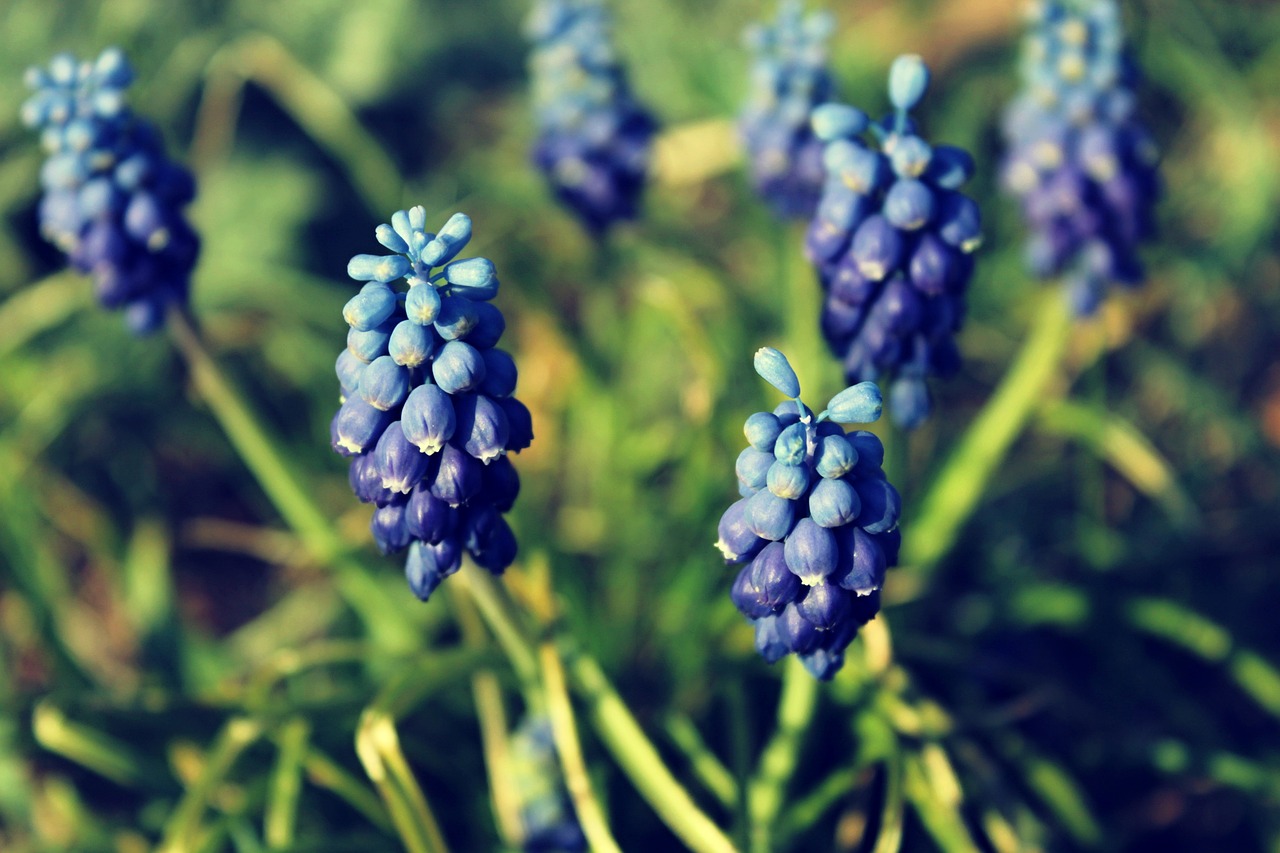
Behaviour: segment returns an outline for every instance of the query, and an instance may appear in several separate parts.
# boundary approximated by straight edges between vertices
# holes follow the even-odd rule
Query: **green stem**
[[[621,849],[613,836],[602,808],[593,788],[582,753],[562,662],[553,642],[547,641],[540,646],[539,653],[545,687],[546,705],[558,756],[568,791],[573,802],[576,813],[591,850],[597,853],[621,853]]]
[[[904,535],[902,564],[912,568],[910,579],[900,578],[919,587],[933,573],[942,557],[950,550],[961,529],[976,508],[990,481],[1014,442],[1026,426],[1034,409],[1040,404],[1061,363],[1072,328],[1072,315],[1057,288],[1044,294],[1041,309],[1021,351],[990,400],[951,453],[922,502],[921,511]],[[906,589],[903,598],[913,597],[914,589]]]
[[[293,849],[301,789],[303,764],[310,735],[310,725],[305,718],[298,717],[290,720],[282,725],[277,741],[279,754],[268,791],[264,820],[264,834],[267,845],[273,850],[288,850]]]
[[[695,853],[732,853],[736,849],[729,839],[700,808],[663,762],[656,749],[596,662],[586,655],[575,655],[568,662],[570,680],[576,692],[588,705],[589,718],[598,736],[637,789],[668,827]],[[537,696],[538,675],[536,654],[520,613],[504,587],[483,570],[474,568],[459,574],[455,582],[463,577],[477,604],[481,614],[495,634],[529,693]]]
[[[541,707],[541,689],[536,655],[522,616],[506,590],[487,570],[469,563],[464,571],[454,578],[455,582],[461,581],[472,597],[482,617],[490,627],[511,663],[532,708]]]
[[[500,838],[505,847],[515,849],[523,844],[523,828],[520,813],[520,797],[511,772],[508,726],[501,688],[497,677],[490,668],[478,668],[472,677],[472,688],[488,780],[491,804]],[[470,648],[483,649],[489,647],[490,641],[472,601],[451,584],[449,588],[454,611],[465,644]]]
[[[731,853],[736,849],[729,839],[696,804],[682,785],[671,773],[625,703],[616,692],[596,662],[588,656],[579,656],[570,661],[570,672],[577,691],[587,703],[593,725],[604,744],[641,794],[669,828],[695,853]]]
[[[766,853],[772,849],[771,835],[774,823],[784,800],[786,788],[797,765],[799,751],[817,705],[818,683],[795,657],[788,657],[784,674],[782,693],[779,700],[777,724],[772,738],[762,753],[756,772],[748,784],[748,803],[751,822],[751,848],[758,853]]]
[[[434,815],[403,754],[392,714],[371,705],[362,714],[356,737],[356,751],[367,774],[378,790],[388,810],[399,837],[411,853],[447,853],[448,849]]]
[[[666,720],[666,730],[671,739],[689,761],[692,772],[703,784],[705,788],[717,798],[724,807],[731,809],[736,806],[738,798],[738,785],[733,775],[707,745],[692,721],[684,714],[672,714]]]
[[[381,648],[392,650],[407,650],[415,645],[416,631],[396,604],[362,567],[346,554],[347,547],[335,530],[333,520],[316,506],[311,493],[284,461],[286,457],[274,444],[255,415],[208,353],[187,318],[178,310],[169,314],[169,327],[174,343],[189,365],[193,384],[217,420],[234,448],[285,521],[296,533],[316,561],[335,569],[335,582],[342,594],[361,617]]]
[[[263,732],[263,727],[258,721],[246,718],[235,718],[228,721],[217,738],[206,759],[203,772],[176,807],[167,823],[158,853],[183,853],[191,849],[197,837],[201,819],[209,799],[224,779],[238,758]]]
[[[312,745],[305,756],[304,765],[308,780],[313,784],[329,791],[344,801],[352,808],[364,816],[373,825],[388,832],[393,829],[386,811],[378,797],[357,778],[326,754]]]

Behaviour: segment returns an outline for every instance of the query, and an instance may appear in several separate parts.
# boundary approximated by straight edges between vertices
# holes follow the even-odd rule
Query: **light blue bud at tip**
[[[754,354],[754,367],[757,373],[774,387],[790,398],[794,399],[800,397],[800,386],[796,375],[785,356],[777,349],[770,347],[762,347]]]
[[[357,281],[369,281],[390,282],[406,274],[410,268],[408,260],[400,255],[384,256],[365,254],[359,254],[352,257],[348,264],[348,276]]]
[[[815,136],[825,142],[857,136],[867,129],[869,120],[865,113],[854,107],[837,103],[827,103],[815,107],[810,114],[810,123]]]
[[[375,237],[380,244],[391,251],[399,253],[407,253],[409,249],[408,243],[396,233],[392,226],[384,223],[377,226],[375,230]]]
[[[464,213],[455,213],[446,223],[437,235],[422,251],[422,261],[429,266],[436,266],[452,259],[466,246],[472,235],[472,220]]]
[[[891,67],[889,78],[889,94],[891,103],[898,110],[910,110],[921,100],[929,81],[929,71],[921,56],[914,54],[907,54],[897,57]]]

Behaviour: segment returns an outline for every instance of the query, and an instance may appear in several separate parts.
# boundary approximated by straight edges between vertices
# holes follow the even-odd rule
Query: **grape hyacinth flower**
[[[526,33],[533,46],[530,61],[532,97],[538,134],[532,157],[562,203],[570,207],[594,235],[601,235],[615,221],[635,218],[646,177],[652,138],[658,126],[651,113],[634,98],[612,45],[608,12],[599,0],[537,0],[526,22]]]
[[[843,664],[843,654],[859,628],[877,614],[885,570],[897,564],[900,539],[898,525],[901,499],[882,471],[884,449],[878,437],[864,430],[846,432],[840,424],[874,422],[881,415],[881,394],[874,382],[862,381],[837,394],[817,417],[800,400],[799,381],[783,354],[766,346],[755,353],[756,372],[790,399],[771,412],[753,413],[743,426],[748,445],[737,458],[736,471],[741,499],[729,507],[720,520],[717,546],[728,564],[743,564],[730,593],[737,608],[753,623],[757,650],[770,664],[793,652],[816,678],[830,680]]]
[[[529,715],[523,720],[511,739],[510,760],[513,786],[519,799],[519,811],[523,834],[522,850],[526,853],[575,853],[588,850],[587,842],[562,781],[549,718],[541,715]]]
[[[1022,93],[1007,107],[1003,130],[1009,145],[1000,175],[1005,189],[1020,200],[1023,216],[1033,234],[1027,245],[1027,265],[1037,277],[1064,276],[1070,301],[1078,317],[1090,315],[1097,309],[1111,284],[1135,287],[1145,278],[1137,246],[1154,231],[1153,208],[1159,194],[1156,147],[1137,117],[1134,92],[1136,69],[1125,54],[1120,12],[1114,0],[1089,0],[1072,3],[1044,0],[1029,6],[1030,29],[1024,44]]]
[[[889,407],[895,422],[909,430],[919,425],[929,414],[930,400],[925,381],[930,375],[945,378],[957,372],[961,360],[954,338],[964,318],[966,293],[973,271],[972,253],[981,242],[980,217],[976,203],[958,190],[973,174],[973,159],[961,148],[927,143],[908,114],[922,98],[930,76],[920,56],[903,55],[892,64],[888,86],[893,112],[877,123],[856,108],[836,103],[819,105],[810,116],[814,132],[823,143],[826,178],[818,208],[806,235],[806,254],[816,268],[825,294],[820,328],[850,382],[889,381]],[[879,151],[860,137],[867,131],[879,144]]]
[[[811,217],[818,201],[825,175],[822,160],[823,145],[814,135],[808,119],[813,106],[832,100],[834,85],[827,63],[826,43],[833,29],[833,18],[823,11],[804,14],[800,0],[780,0],[776,22],[751,25],[743,37],[753,56],[750,95],[738,123],[746,152],[755,189],[781,219]]]
[[[195,183],[189,171],[167,159],[159,133],[150,123],[134,115],[124,100],[134,74],[120,49],[108,47],[94,62],[82,62],[67,54],[56,55],[47,68],[28,68],[24,82],[35,92],[22,106],[21,118],[27,126],[40,131],[42,145],[48,155],[39,177],[44,193],[37,212],[43,236],[66,254],[75,270],[91,274],[97,299],[106,308],[124,308],[127,325],[137,334],[152,331],[162,323],[168,306],[186,304],[191,274],[198,255],[200,241],[181,210],[195,197]]]
[[[517,540],[503,516],[513,505],[520,481],[506,453],[528,447],[532,439],[531,413],[513,396],[518,372],[510,355],[495,347],[506,327],[502,312],[490,303],[500,287],[493,263],[485,258],[456,258],[471,238],[471,219],[456,212],[436,234],[425,231],[425,210],[420,206],[396,212],[390,223],[377,226],[376,238],[392,255],[358,254],[348,264],[349,277],[367,284],[344,307],[348,344],[335,363],[343,401],[330,426],[333,449],[351,459],[350,483],[359,500],[377,505],[370,525],[378,547],[387,554],[409,549],[404,569],[411,589],[424,602],[444,578],[459,570],[464,552],[493,574],[500,574],[516,558]],[[403,280],[408,290],[393,286]]]

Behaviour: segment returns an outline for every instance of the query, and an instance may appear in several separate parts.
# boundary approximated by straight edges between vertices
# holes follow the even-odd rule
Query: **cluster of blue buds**
[[[29,68],[24,82],[35,92],[22,106],[22,122],[40,131],[42,144],[48,155],[39,177],[44,191],[38,214],[43,236],[64,251],[75,269],[92,275],[97,299],[107,308],[124,308],[127,324],[138,334],[159,327],[170,304],[186,304],[191,272],[199,252],[199,239],[181,211],[195,196],[195,183],[189,171],[167,159],[160,136],[151,124],[134,116],[124,99],[134,75],[121,50],[109,47],[94,62],[81,62],[66,53],[55,56],[46,69]]]
[[[818,201],[825,176],[822,158],[823,145],[812,132],[808,116],[815,105],[833,100],[833,80],[827,66],[826,43],[833,29],[833,18],[823,11],[805,15],[800,0],[781,0],[775,23],[752,25],[745,33],[746,46],[754,54],[748,103],[740,118],[739,129],[748,155],[754,187],[780,218],[811,217]]]
[[[897,528],[901,499],[882,471],[884,448],[875,434],[861,430],[846,433],[840,424],[873,422],[879,418],[882,405],[880,390],[873,382],[859,382],[836,395],[816,418],[801,401],[798,379],[783,354],[766,346],[755,353],[756,371],[789,399],[771,412],[754,413],[743,427],[749,444],[735,463],[741,499],[730,506],[720,519],[717,546],[729,564],[746,564],[733,583],[731,595],[736,607],[754,623],[757,650],[771,663],[793,652],[816,678],[830,679],[843,664],[843,654],[859,628],[879,612],[879,592],[887,568],[897,564],[900,536]]]
[[[510,742],[510,764],[513,786],[519,800],[519,810],[523,833],[522,850],[527,853],[585,853],[589,846],[562,782],[550,722],[544,715],[527,715],[515,732]]]
[[[539,134],[533,153],[534,164],[545,174],[557,197],[577,214],[593,234],[601,234],[615,221],[635,218],[647,173],[651,143],[658,122],[634,97],[610,41],[610,18],[600,0],[537,0],[527,20],[525,29],[533,47],[530,61],[533,102]]]
[[[493,263],[485,258],[455,259],[471,237],[471,219],[455,213],[436,235],[425,231],[425,210],[420,206],[398,213],[375,230],[378,242],[394,254],[353,256],[347,268],[351,278],[368,283],[343,308],[349,328],[346,347],[335,362],[344,400],[331,425],[332,447],[350,458],[350,484],[359,500],[376,504],[371,526],[376,543],[385,554],[410,548],[404,571],[416,596],[425,601],[441,581],[459,569],[464,551],[496,575],[515,560],[517,541],[502,514],[512,508],[520,482],[506,453],[530,446],[532,431],[530,411],[513,396],[518,373],[511,355],[495,347],[506,327],[502,312],[490,302],[500,286]],[[408,291],[398,291],[392,284],[403,278]]]
[[[905,54],[893,62],[888,86],[893,112],[876,124],[855,107],[828,103],[815,108],[811,117],[813,131],[825,144],[823,156],[827,176],[820,202],[806,237],[806,254],[817,269],[826,295],[821,324],[826,340],[841,361],[848,382],[889,379],[889,407],[895,422],[908,429],[918,426],[930,412],[926,376],[947,377],[959,369],[960,357],[954,338],[964,318],[966,291],[973,272],[972,253],[981,242],[981,220],[976,202],[958,190],[973,174],[973,158],[959,147],[930,145],[918,134],[909,112],[922,98],[930,77],[921,57]],[[867,130],[880,144],[879,150],[864,143],[860,137]]]
[[[1078,316],[1093,314],[1112,283],[1136,287],[1145,276],[1136,248],[1154,229],[1153,209],[1160,191],[1155,144],[1136,116],[1135,69],[1126,57],[1119,10],[1114,0],[1043,0],[1030,5],[1030,30],[1024,43],[1023,90],[1005,112],[1004,128],[1009,147],[1002,169],[1002,185],[1020,200],[1023,214],[1033,234],[1027,246],[1027,264],[1038,277],[1065,276],[1069,299]]]

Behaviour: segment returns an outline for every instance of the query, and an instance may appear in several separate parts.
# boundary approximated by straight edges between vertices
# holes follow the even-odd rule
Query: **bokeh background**
[[[378,557],[326,431],[338,397],[332,362],[343,345],[346,258],[373,249],[373,228],[398,208],[423,203],[430,223],[462,209],[477,223],[473,252],[493,258],[536,443],[516,459],[524,490],[512,516],[523,554],[510,582],[517,596],[554,588],[565,632],[599,661],[673,768],[726,828],[735,810],[701,787],[691,756],[706,748],[733,774],[748,765],[772,729],[779,685],[726,596],[733,575],[711,546],[718,514],[732,500],[742,418],[777,401],[750,368],[757,345],[783,347],[815,400],[842,384],[816,333],[818,288],[800,252],[801,228],[776,223],[748,189],[730,125],[747,87],[741,27],[774,8],[746,0],[616,0],[616,39],[638,94],[664,121],[644,218],[596,245],[552,199],[526,159],[534,133],[527,102],[521,2],[421,0],[214,2],[0,0],[0,752],[0,850],[141,851],[178,836],[205,850],[395,850],[398,843],[353,746],[361,712],[393,685],[415,684],[397,723],[403,750],[455,850],[501,849],[490,807],[469,675],[482,663],[497,672],[513,721],[521,707],[506,667],[463,647],[448,586],[426,606],[406,590],[398,559]],[[1280,850],[1280,453],[1280,101],[1280,7],[1267,1],[1145,0],[1123,4],[1134,54],[1145,73],[1140,102],[1164,156],[1160,239],[1149,249],[1150,282],[1075,329],[1066,360],[949,552],[928,574],[897,568],[877,627],[821,698],[793,779],[779,849],[870,850],[897,829],[907,850]],[[18,123],[22,70],[64,49],[87,58],[114,43],[138,71],[130,103],[161,127],[171,154],[196,169],[200,192],[190,212],[204,240],[192,306],[212,353],[352,550],[354,571],[315,561],[224,435],[165,334],[132,339],[37,233],[38,141]],[[885,108],[884,71],[898,52],[921,52],[935,73],[920,116],[929,138],[972,149],[987,232],[962,337],[965,370],[937,391],[936,413],[897,456],[906,539],[923,494],[1018,352],[1044,291],[1022,272],[1017,207],[996,191],[999,111],[1017,88],[1018,6],[1010,0],[862,0],[838,4],[832,59],[841,95],[875,113]],[[680,849],[589,732],[583,746],[624,849]],[[892,766],[908,761],[907,807],[885,803]],[[228,753],[229,720],[260,724],[263,735]]]

